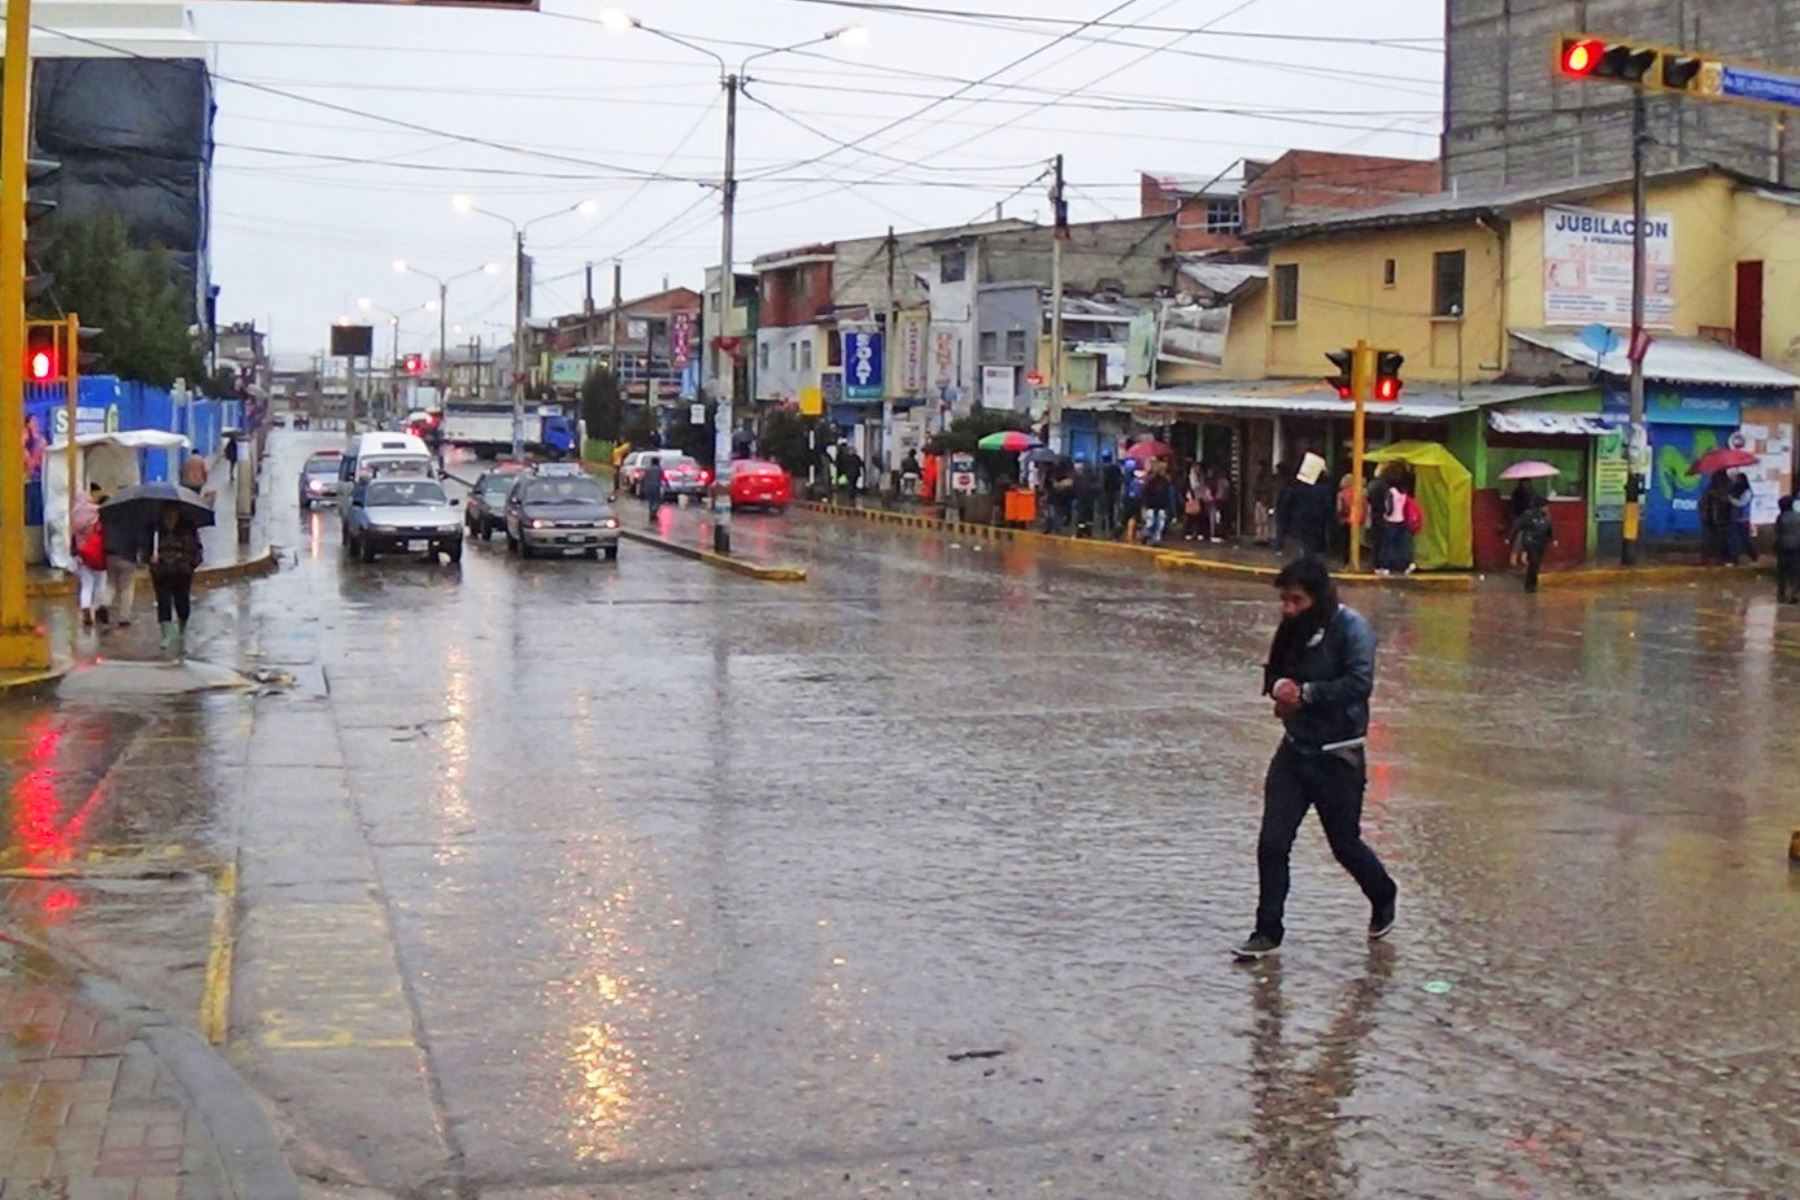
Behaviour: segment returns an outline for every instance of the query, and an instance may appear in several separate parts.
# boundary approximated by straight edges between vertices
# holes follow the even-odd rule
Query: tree
[[[632,412],[624,421],[621,428],[621,440],[639,448],[654,446],[658,444],[659,431],[654,414],[647,406]]]
[[[803,417],[794,408],[780,407],[769,413],[763,424],[760,440],[764,457],[778,463],[797,478],[806,479],[814,451],[809,446],[809,432],[815,436],[817,445],[825,446],[835,439],[835,431],[826,429],[823,419]]]
[[[238,397],[239,373],[235,366],[219,365],[201,386],[202,392],[209,397],[221,399],[232,399]]]
[[[588,437],[598,441],[618,441],[625,424],[625,412],[623,398],[616,378],[608,368],[596,368],[589,373],[583,383],[581,398],[583,417],[586,423]]]
[[[60,220],[42,260],[55,279],[44,303],[50,310],[32,315],[53,317],[64,311],[78,313],[84,326],[101,330],[93,342],[101,371],[166,389],[178,378],[201,379],[203,372],[199,347],[190,327],[190,309],[166,250],[160,246],[132,247],[122,217],[107,211],[87,220]]]
[[[697,425],[686,419],[687,413],[682,411],[681,418],[672,426],[665,443],[704,464],[711,464],[714,457],[714,421],[716,417],[716,403],[707,400],[704,411],[705,423]]]

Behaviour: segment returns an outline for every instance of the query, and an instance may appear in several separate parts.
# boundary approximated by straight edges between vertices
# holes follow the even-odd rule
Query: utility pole
[[[896,270],[897,244],[893,226],[889,225],[886,243],[887,266],[886,281],[886,309],[884,327],[882,426],[881,459],[884,482],[892,468],[895,373],[893,369],[897,339],[897,315]]]
[[[438,404],[440,412],[447,409],[449,396],[449,363],[447,351],[447,282],[439,282],[439,306],[440,328],[439,351],[437,363],[437,378],[439,387]],[[396,324],[396,353],[397,349],[398,326]]]
[[[1051,449],[1060,453],[1062,442],[1061,418],[1064,382],[1063,325],[1063,246],[1069,235],[1067,203],[1064,192],[1064,156],[1059,153],[1054,158],[1054,181],[1052,191],[1052,207],[1054,219],[1052,258],[1050,355],[1048,417],[1048,442]]]
[[[525,366],[524,332],[528,285],[527,278],[527,263],[524,246],[524,229],[520,227],[515,229],[515,302],[512,365],[514,376],[512,383],[513,416],[512,454],[515,461],[522,461],[524,456],[524,403],[527,374]]]
[[[50,666],[49,643],[33,621],[26,594],[24,461],[20,449],[24,439],[25,279],[25,240],[29,134],[28,126],[31,18],[29,0],[7,0],[5,23],[4,77],[0,84],[0,449],[0,575],[0,670],[38,670]]]
[[[1644,360],[1647,347],[1645,331],[1647,276],[1647,209],[1646,152],[1649,139],[1645,94],[1640,90],[1634,93],[1632,148],[1633,176],[1633,246],[1631,335],[1628,354],[1631,363],[1628,437],[1627,441],[1628,475],[1620,561],[1629,566],[1637,561],[1642,499],[1646,490],[1649,453],[1646,413]]]
[[[732,431],[734,427],[733,405],[734,379],[721,369],[718,373],[719,393],[716,403],[713,499],[714,552],[728,555],[731,551],[731,515],[729,481]],[[737,107],[741,81],[739,75],[727,72],[723,81],[726,97],[726,134],[721,194],[722,216],[721,251],[721,299],[735,299],[734,238],[735,197],[737,185],[735,169]]]
[[[610,348],[611,370],[616,380],[622,378],[619,360],[621,337],[622,279],[622,263],[615,259],[613,266],[612,304],[609,316],[610,330]]]

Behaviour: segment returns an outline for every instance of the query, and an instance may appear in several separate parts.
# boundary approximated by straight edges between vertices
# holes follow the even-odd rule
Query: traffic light
[[[1700,75],[1705,62],[1697,55],[1668,53],[1662,56],[1662,85],[1669,90],[1685,91],[1689,89]]]
[[[1565,37],[1562,42],[1560,57],[1560,67],[1564,74],[1577,77],[1590,75],[1598,65],[1605,45],[1596,39],[1582,39]]]
[[[1595,36],[1583,33],[1565,33],[1558,38],[1556,68],[1564,77],[1624,83],[1651,89],[1689,90],[1702,73],[1705,63],[1700,56],[1667,47]]]
[[[32,156],[28,159],[26,216],[27,222],[26,273],[25,296],[28,307],[34,305],[48,294],[54,282],[54,276],[38,269],[38,261],[41,256],[31,244],[34,227],[57,208],[57,201],[49,197],[39,186],[60,171],[62,164],[60,160]]]
[[[25,379],[32,383],[49,383],[62,377],[61,328],[56,322],[31,322],[27,324]]]
[[[1394,402],[1398,400],[1404,387],[1401,372],[1405,359],[1402,354],[1391,351],[1380,351],[1376,358],[1376,376],[1374,396],[1377,401]]]
[[[1340,399],[1347,400],[1354,399],[1353,367],[1355,354],[1350,348],[1334,352],[1326,352],[1326,357],[1337,369],[1337,374],[1324,380],[1327,384],[1335,388]]]
[[[402,370],[409,375],[418,375],[424,370],[424,361],[422,355],[414,353],[403,356],[402,361]]]

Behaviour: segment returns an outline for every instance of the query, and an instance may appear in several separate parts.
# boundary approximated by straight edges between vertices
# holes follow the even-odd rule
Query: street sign
[[[883,351],[883,335],[872,330],[847,330],[842,333],[845,397],[852,399],[879,399],[884,393]]]
[[[1045,378],[1043,374],[1035,370],[1028,373],[1026,377],[1029,384],[1033,387],[1039,387],[1044,384]]]
[[[1702,95],[1712,95],[1787,108],[1800,108],[1800,77],[1724,63],[1707,62],[1701,67],[1699,89]]]
[[[705,424],[706,420],[704,403],[694,403],[690,405],[689,416],[690,424],[698,426]]]

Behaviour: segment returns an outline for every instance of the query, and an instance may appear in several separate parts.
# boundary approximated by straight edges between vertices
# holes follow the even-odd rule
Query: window
[[[791,372],[799,370],[799,343],[789,343],[789,371]]]
[[[984,362],[992,362],[998,360],[999,356],[998,348],[999,344],[997,332],[985,331],[980,334],[980,359]]]
[[[813,367],[813,343],[809,339],[799,342],[799,368],[804,371],[811,371]]]
[[[940,256],[940,281],[945,283],[962,282],[966,279],[967,264],[966,251],[961,250],[946,252]]]
[[[827,334],[826,341],[827,356],[825,365],[833,367],[841,367],[843,362],[843,334],[840,332]]]
[[[1295,323],[1298,319],[1299,289],[1299,264],[1280,264],[1275,267],[1275,302],[1274,321],[1278,323]]]
[[[1239,202],[1236,198],[1228,200],[1212,200],[1207,203],[1207,229],[1208,233],[1235,234],[1242,228],[1241,211]]]
[[[1397,281],[1397,263],[1395,259],[1390,258],[1385,260],[1383,270],[1383,288],[1395,288]]]
[[[762,343],[759,347],[759,368],[766,373],[770,368],[770,347],[768,343]]]
[[[1465,274],[1465,251],[1458,250],[1433,254],[1433,317],[1459,317],[1463,314]]]
[[[1025,361],[1026,355],[1026,333],[1022,330],[1013,330],[1006,333],[1006,357],[1009,362],[1021,363]]]

